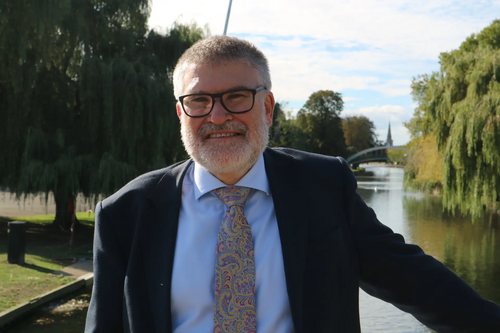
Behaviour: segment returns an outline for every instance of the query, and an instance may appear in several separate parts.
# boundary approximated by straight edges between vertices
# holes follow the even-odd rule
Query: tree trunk
[[[65,231],[70,231],[72,222],[72,217],[74,216],[76,204],[74,195],[60,195],[54,194],[54,197],[56,205],[56,211],[55,218],[52,224],[56,225]],[[78,224],[76,217],[74,217],[74,221]]]

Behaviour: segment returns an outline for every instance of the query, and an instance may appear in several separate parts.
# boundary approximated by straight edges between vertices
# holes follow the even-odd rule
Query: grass
[[[72,278],[51,274],[83,258],[92,259],[93,229],[93,214],[83,213],[78,213],[77,218],[83,223],[76,228],[73,246],[69,246],[69,234],[52,225],[53,215],[35,216],[27,218],[19,217],[15,219],[28,222],[26,226],[26,245],[25,264],[21,265],[8,263],[7,258],[8,242],[7,223],[13,219],[0,218],[0,312],[2,312],[58,287],[71,282]]]
[[[41,215],[21,217],[16,217],[15,220],[18,220],[38,224],[44,225],[52,223],[55,218],[55,214],[49,214],[47,215]],[[94,225],[95,215],[93,212],[81,212],[75,214],[78,221],[84,225],[91,227],[95,226]]]
[[[26,265],[16,265],[7,263],[7,254],[0,254],[0,313],[29,300],[37,296],[47,292],[60,286],[72,282],[72,278],[53,275],[49,273],[65,266],[63,265],[55,265],[48,262],[42,257],[31,255],[26,255]]]

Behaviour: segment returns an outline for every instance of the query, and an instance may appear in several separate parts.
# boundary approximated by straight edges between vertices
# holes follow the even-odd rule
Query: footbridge
[[[371,152],[390,149],[395,149],[404,151],[408,151],[408,149],[402,146],[397,146],[388,145],[384,146],[379,146],[366,149],[359,152],[347,158],[346,162],[349,164],[357,164],[365,162],[376,161],[386,160],[389,158],[382,156],[366,156],[368,157],[363,159],[359,159],[357,158],[361,156],[367,154]]]

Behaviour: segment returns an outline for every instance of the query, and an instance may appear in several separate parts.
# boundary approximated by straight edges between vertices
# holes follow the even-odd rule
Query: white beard
[[[267,145],[269,133],[269,129],[265,115],[260,118],[254,129],[250,130],[245,124],[235,121],[228,121],[219,126],[212,123],[205,123],[199,128],[198,133],[192,133],[181,120],[181,138],[185,148],[191,158],[212,174],[222,174],[246,172],[255,164]],[[236,144],[224,142],[212,142],[208,143],[206,137],[208,132],[225,130],[236,131],[245,138]]]

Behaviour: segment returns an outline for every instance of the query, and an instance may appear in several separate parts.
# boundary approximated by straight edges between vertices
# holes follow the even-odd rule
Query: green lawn
[[[0,253],[0,313],[12,307],[16,306],[33,298],[72,281],[74,279],[67,277],[57,276],[49,273],[60,269],[66,265],[53,263],[45,257],[29,254],[25,255],[26,265],[9,264],[7,261],[7,253]]]
[[[77,217],[82,224],[76,229],[74,242],[73,246],[69,246],[69,234],[52,225],[53,215],[25,217],[18,217],[14,219],[28,222],[26,229],[26,252],[24,265],[10,264],[7,260],[8,239],[7,224],[12,219],[0,218],[0,312],[20,304],[60,286],[72,282],[71,278],[55,275],[51,273],[71,264],[78,260],[92,258],[93,230],[94,215],[90,213],[78,213]]]
[[[50,224],[55,218],[55,214],[49,214],[47,215],[28,216],[24,217],[16,217],[15,220],[23,221],[28,222],[39,224]],[[94,225],[95,214],[92,212],[81,212],[75,214],[78,220],[84,225],[93,227]]]

